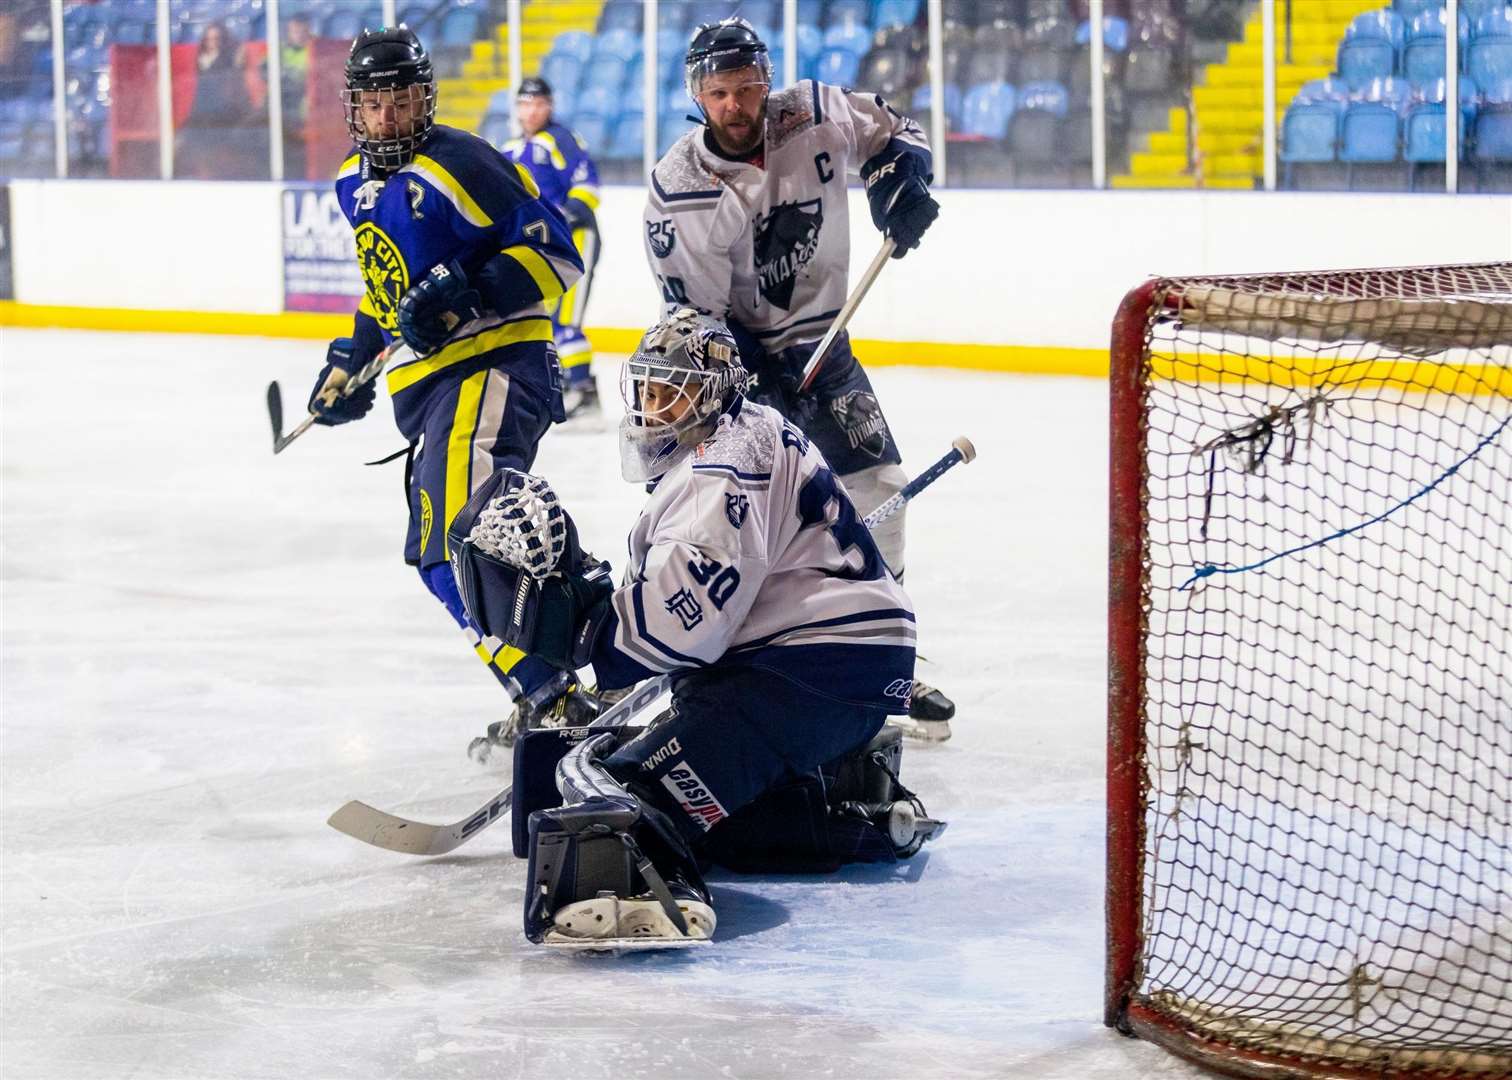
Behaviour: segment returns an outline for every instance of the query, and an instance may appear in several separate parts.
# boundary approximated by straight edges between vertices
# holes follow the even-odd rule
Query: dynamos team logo
[[[369,302],[381,327],[391,331],[397,329],[397,304],[409,287],[409,276],[403,257],[398,247],[383,230],[371,222],[364,222],[355,230],[355,240],[358,259]]]
[[[821,199],[775,205],[768,215],[756,219],[754,234],[754,254],[760,293],[770,304],[790,311],[797,276],[811,260],[816,252],[823,221]]]

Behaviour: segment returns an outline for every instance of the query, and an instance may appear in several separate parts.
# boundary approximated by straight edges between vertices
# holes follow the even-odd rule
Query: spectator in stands
[[[251,108],[246,90],[245,58],[240,47],[222,23],[209,23],[200,36],[200,47],[195,53],[194,101],[178,138],[174,172],[183,177],[218,180],[240,174],[235,163],[238,150],[229,133],[247,122]]]
[[[293,179],[313,179],[306,175],[305,129],[307,120],[307,96],[312,33],[308,16],[296,13],[285,22],[284,41],[280,53],[284,156],[284,176]]]

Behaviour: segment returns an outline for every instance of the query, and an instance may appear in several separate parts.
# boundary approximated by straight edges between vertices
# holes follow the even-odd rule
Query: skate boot
[[[480,764],[488,761],[493,750],[498,747],[512,748],[520,732],[539,728],[587,726],[600,714],[601,706],[597,696],[578,685],[565,672],[544,685],[533,694],[518,698],[509,717],[489,724],[484,736],[473,738],[468,747],[468,755]]]
[[[911,693],[909,713],[907,717],[890,717],[888,721],[899,728],[906,737],[926,742],[942,742],[948,740],[952,734],[949,722],[956,712],[955,704],[939,690],[915,678]]]

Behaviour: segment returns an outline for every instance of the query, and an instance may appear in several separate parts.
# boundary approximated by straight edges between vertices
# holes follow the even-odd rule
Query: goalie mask
[[[626,412],[620,428],[623,478],[633,483],[654,480],[663,475],[713,432],[719,417],[748,382],[733,336],[722,322],[684,307],[648,330],[622,369],[621,388]]]
[[[430,56],[414,33],[404,26],[363,31],[354,41],[345,68],[344,110],[350,137],[371,165],[383,170],[395,170],[409,163],[429,136],[434,124],[436,105],[436,85]]]

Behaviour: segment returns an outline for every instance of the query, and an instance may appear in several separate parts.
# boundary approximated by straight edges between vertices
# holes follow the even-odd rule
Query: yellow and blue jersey
[[[387,174],[370,168],[362,156],[354,153],[342,166],[334,182],[338,200],[353,228],[365,293],[356,316],[358,341],[371,338],[371,319],[386,343],[397,335],[397,304],[407,290],[437,266],[456,261],[483,298],[484,314],[460,327],[439,351],[389,368],[387,381],[400,431],[413,442],[423,432],[428,399],[485,368],[506,365],[512,376],[550,386],[553,379],[552,328],[545,308],[575,283],[584,269],[565,220],[531,175],[480,138],[439,124],[411,162]]]
[[[540,189],[543,197],[559,208],[563,207],[569,199],[576,199],[596,212],[600,202],[598,173],[585,142],[573,131],[562,124],[552,121],[534,135],[517,137],[505,143],[501,151],[506,157],[529,170]]]

